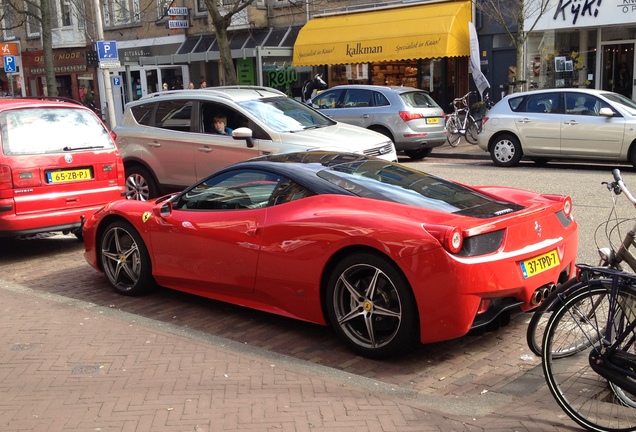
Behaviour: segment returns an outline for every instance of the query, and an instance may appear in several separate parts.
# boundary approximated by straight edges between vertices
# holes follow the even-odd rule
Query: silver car
[[[384,135],[347,124],[337,122],[276,90],[266,87],[232,86],[190,90],[179,90],[154,93],[128,104],[119,125],[113,130],[124,161],[128,199],[145,200],[190,185],[216,171],[237,162],[261,155],[311,150],[329,150],[358,153],[381,158],[390,161],[398,161],[394,144]],[[214,122],[219,116],[225,118],[227,127],[232,130],[231,135],[215,134]]]
[[[586,89],[566,88],[568,89],[546,89],[508,95],[494,106],[483,120],[482,131],[478,137],[478,146],[489,153],[495,165],[505,167],[517,165],[523,156],[539,163],[544,163],[551,159],[571,159],[618,162],[629,162],[636,167],[636,103],[622,95],[606,91]]]
[[[421,159],[429,155],[433,148],[443,145],[446,141],[445,118],[443,109],[424,91],[410,87],[367,85],[342,85],[333,87],[321,93],[309,101],[310,105],[333,119],[369,129],[383,134],[392,139],[398,151],[402,151],[413,160]]]

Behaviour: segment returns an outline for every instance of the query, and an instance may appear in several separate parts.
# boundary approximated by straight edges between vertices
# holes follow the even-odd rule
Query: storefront
[[[636,82],[634,81],[636,37],[636,4],[619,0],[596,2],[573,3],[551,0],[550,9],[541,17],[527,41],[527,80],[531,88],[577,87],[602,89],[616,92],[636,100]],[[526,21],[526,32],[532,24],[530,21]]]
[[[386,9],[314,18],[307,22],[300,32],[294,46],[294,66],[327,66],[327,80],[330,87],[341,84],[352,83],[411,86],[427,90],[445,108],[457,94],[463,94],[468,90],[470,42],[468,23],[472,18],[471,2],[446,2]]]
[[[229,31],[230,48],[237,72],[239,84],[250,85],[264,85],[274,87],[293,95],[300,92],[301,83],[293,78],[298,77],[298,70],[291,69],[293,46],[300,27],[288,27]],[[143,56],[139,59],[139,64],[144,67],[154,66],[165,67],[184,65],[188,68],[188,78],[184,83],[192,82],[198,88],[203,80],[208,86],[225,85],[225,80],[221,73],[219,65],[220,55],[216,38],[213,33],[187,37],[177,49],[163,55]]]
[[[92,51],[92,47],[80,47],[82,48],[53,49],[54,67],[58,96],[64,97],[76,100],[86,104],[94,104],[98,106],[98,95],[95,78],[95,64],[90,64],[86,55]],[[47,96],[43,50],[36,51],[26,51],[21,53],[24,77],[25,96]]]

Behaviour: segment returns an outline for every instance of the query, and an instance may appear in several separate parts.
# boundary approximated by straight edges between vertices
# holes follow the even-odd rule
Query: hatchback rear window
[[[399,95],[406,105],[415,108],[423,108],[438,107],[437,103],[425,92],[406,92]]]
[[[109,133],[97,117],[91,112],[86,110],[70,108],[29,108],[1,112],[0,117],[0,124],[3,154],[10,155],[46,154],[82,149],[113,149],[114,145]]]

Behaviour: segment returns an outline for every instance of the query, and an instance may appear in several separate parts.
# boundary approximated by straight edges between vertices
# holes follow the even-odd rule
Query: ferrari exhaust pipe
[[[554,289],[555,285],[553,284],[547,284],[547,285],[540,287],[535,290],[531,296],[531,305],[537,306],[541,304],[551,293]]]

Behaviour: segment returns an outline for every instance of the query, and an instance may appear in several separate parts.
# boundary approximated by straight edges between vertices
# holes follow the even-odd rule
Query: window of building
[[[8,5],[3,5],[2,8],[3,13],[3,17],[1,23],[3,30],[3,34],[4,40],[10,40],[15,39],[15,33],[13,28],[15,24],[14,16],[14,12],[12,8]]]
[[[34,4],[29,2],[27,6],[29,14],[26,17],[26,21],[27,37],[36,37],[40,36],[41,30],[41,22],[39,18],[39,11],[38,7]]]

